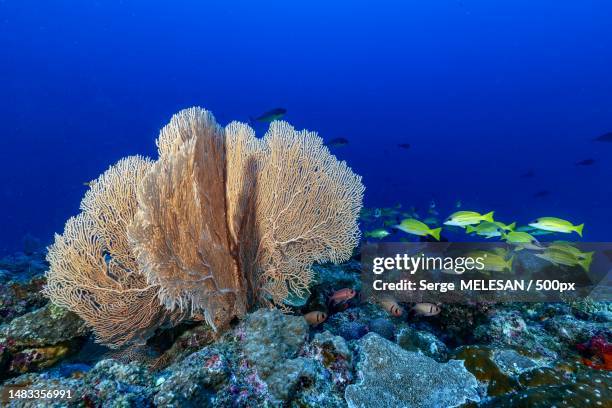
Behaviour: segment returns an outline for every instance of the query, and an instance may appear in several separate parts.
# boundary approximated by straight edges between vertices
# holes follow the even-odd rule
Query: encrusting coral
[[[202,316],[215,329],[225,327],[232,318],[242,316],[252,307],[258,304],[281,306],[289,296],[307,296],[312,279],[310,268],[314,262],[338,262],[348,259],[359,238],[357,219],[361,207],[364,188],[359,177],[332,155],[315,133],[295,130],[285,122],[273,122],[263,139],[258,139],[250,126],[234,122],[222,129],[211,114],[198,107],[178,112],[162,130],[157,141],[159,158],[155,163],[137,156],[123,159],[94,182],[81,205],[82,213],[68,221],[64,232],[49,249],[48,283],[45,292],[53,302],[76,312],[93,328],[99,341],[112,346],[140,343],[162,325],[173,324],[187,316]]]

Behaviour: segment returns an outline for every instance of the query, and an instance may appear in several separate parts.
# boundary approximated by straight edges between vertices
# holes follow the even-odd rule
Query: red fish
[[[356,291],[350,288],[345,288],[339,290],[335,292],[329,297],[329,301],[334,305],[344,302],[351,299],[356,296]]]
[[[381,304],[384,309],[393,316],[396,317],[400,317],[404,312],[403,308],[400,306],[398,304],[395,300],[391,299],[386,299],[382,301],[381,300]]]

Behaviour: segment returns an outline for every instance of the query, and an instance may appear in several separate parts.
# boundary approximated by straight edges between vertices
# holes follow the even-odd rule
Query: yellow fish
[[[567,252],[561,250],[555,249],[547,249],[541,253],[535,253],[534,255],[539,258],[544,259],[556,265],[559,265],[572,267],[577,265],[581,267],[588,272],[592,261],[592,255],[582,259],[579,259]]]
[[[514,222],[510,224],[505,224],[501,222],[497,221],[495,221],[494,224],[495,224],[503,230],[506,231],[514,231],[516,227],[516,222]]]
[[[553,217],[541,217],[528,224],[530,226],[541,230],[548,231],[564,233],[568,233],[575,232],[582,238],[584,223],[576,226],[570,222],[559,218]]]
[[[405,232],[411,234],[419,236],[425,236],[429,235],[433,237],[439,241],[440,237],[441,228],[432,229],[424,223],[415,219],[409,218],[403,220],[400,224],[396,225],[395,228]]]
[[[499,255],[493,254],[486,257],[484,261],[485,268],[484,269],[488,271],[499,272],[508,271],[512,271],[512,267],[514,258],[514,256],[512,256],[507,260],[503,257]]]
[[[488,213],[483,215],[477,212],[471,211],[457,211],[450,216],[444,223],[445,225],[454,226],[464,227],[468,225],[473,225],[478,224],[482,221],[494,222],[493,216],[494,212],[492,211]]]
[[[493,252],[485,251],[474,251],[469,253],[467,257],[474,259],[480,258],[480,260],[485,267],[481,270],[492,272],[496,272],[511,271],[513,262],[514,256],[510,257],[510,259],[506,259],[505,256],[506,252],[501,248],[496,248]]]
[[[507,243],[514,244],[522,248],[538,250],[542,248],[538,240],[533,237],[533,236],[526,232],[512,231],[506,233],[502,233],[502,237]]]
[[[478,235],[488,238],[497,237],[501,236],[502,229],[497,224],[493,222],[484,221],[479,224],[475,226],[470,225],[466,226],[465,232],[468,234],[472,233],[476,233]]]
[[[595,252],[583,252],[578,248],[574,246],[570,243],[565,241],[554,241],[547,245],[547,249],[554,249],[566,252],[571,254],[575,257],[579,259],[584,259],[588,257],[592,257]]]

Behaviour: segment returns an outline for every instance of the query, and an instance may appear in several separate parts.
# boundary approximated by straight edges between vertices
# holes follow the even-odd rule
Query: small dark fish
[[[528,170],[528,171],[520,175],[520,178],[525,179],[529,178],[533,178],[535,176],[535,172],[532,170]]]
[[[398,144],[398,147],[402,149],[410,149],[411,145],[407,143],[401,143],[403,144]]]
[[[550,191],[546,190],[541,190],[537,192],[533,195],[533,197],[538,198],[543,198],[548,197],[551,193]]]
[[[325,143],[326,146],[333,147],[341,147],[345,146],[349,144],[349,142],[346,138],[338,137],[340,138],[335,138]]]
[[[592,140],[595,140],[593,141],[606,142],[612,142],[612,132],[608,132],[608,133],[603,134]]]
[[[593,159],[585,159],[575,163],[578,166],[589,166],[594,164],[595,162],[595,160]]]
[[[251,118],[251,122],[257,121],[260,122],[271,122],[275,120],[281,119],[287,112],[287,110],[283,108],[275,108],[260,115],[260,116],[253,118]]]

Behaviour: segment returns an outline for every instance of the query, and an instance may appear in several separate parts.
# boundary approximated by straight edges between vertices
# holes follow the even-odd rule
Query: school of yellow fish
[[[547,216],[538,218],[524,226],[517,227],[516,222],[506,223],[494,219],[494,211],[482,213],[474,211],[459,210],[462,202],[458,201],[456,205],[457,210],[440,223],[434,201],[430,204],[426,218],[420,218],[414,206],[404,211],[400,204],[387,208],[363,208],[360,219],[365,223],[378,222],[382,227],[363,232],[364,238],[381,240],[397,232],[424,238],[430,240],[440,241],[442,230],[461,231],[469,235],[488,239],[496,238],[510,245],[514,250],[500,247],[490,250],[475,250],[466,255],[470,257],[484,259],[484,273],[512,271],[515,251],[531,250],[535,256],[559,267],[579,267],[588,272],[595,252],[584,252],[572,242],[556,240],[543,245],[535,236],[554,234],[576,234],[582,237],[584,224],[575,225],[568,221],[560,218]],[[429,303],[416,303],[409,311],[409,315],[427,317],[436,316],[442,311],[442,305]],[[407,312],[392,297],[379,301],[380,306],[394,317],[400,317]],[[349,300],[355,296],[355,290],[346,288],[336,292],[328,298],[333,305]],[[317,325],[326,320],[327,314],[323,312],[311,312],[303,316],[310,325]],[[397,240],[404,242],[409,240],[407,236],[400,236]]]
[[[524,226],[517,227],[516,222],[505,223],[494,219],[494,212],[481,213],[474,211],[459,210],[453,213],[440,224],[434,202],[431,203],[426,217],[421,220],[413,207],[403,212],[400,205],[391,208],[363,209],[361,216],[363,221],[370,222],[378,218],[382,219],[383,227],[364,232],[365,239],[382,239],[391,235],[393,230],[400,231],[411,235],[430,238],[439,241],[443,229],[458,231],[462,230],[467,234],[481,237],[485,239],[497,238],[511,245],[517,250],[528,249],[537,251],[534,255],[555,265],[572,267],[578,266],[588,271],[593,256],[593,252],[583,252],[571,242],[558,240],[543,246],[535,236],[541,235],[558,234],[570,234],[575,233],[582,237],[584,224],[575,225],[568,221],[560,218],[547,216],[538,218]],[[511,270],[512,266],[513,256],[501,247],[494,251],[487,251],[487,271],[498,271]],[[407,241],[407,237],[400,237],[398,241]],[[457,208],[462,205],[458,201]],[[395,221],[402,218],[400,222]]]

